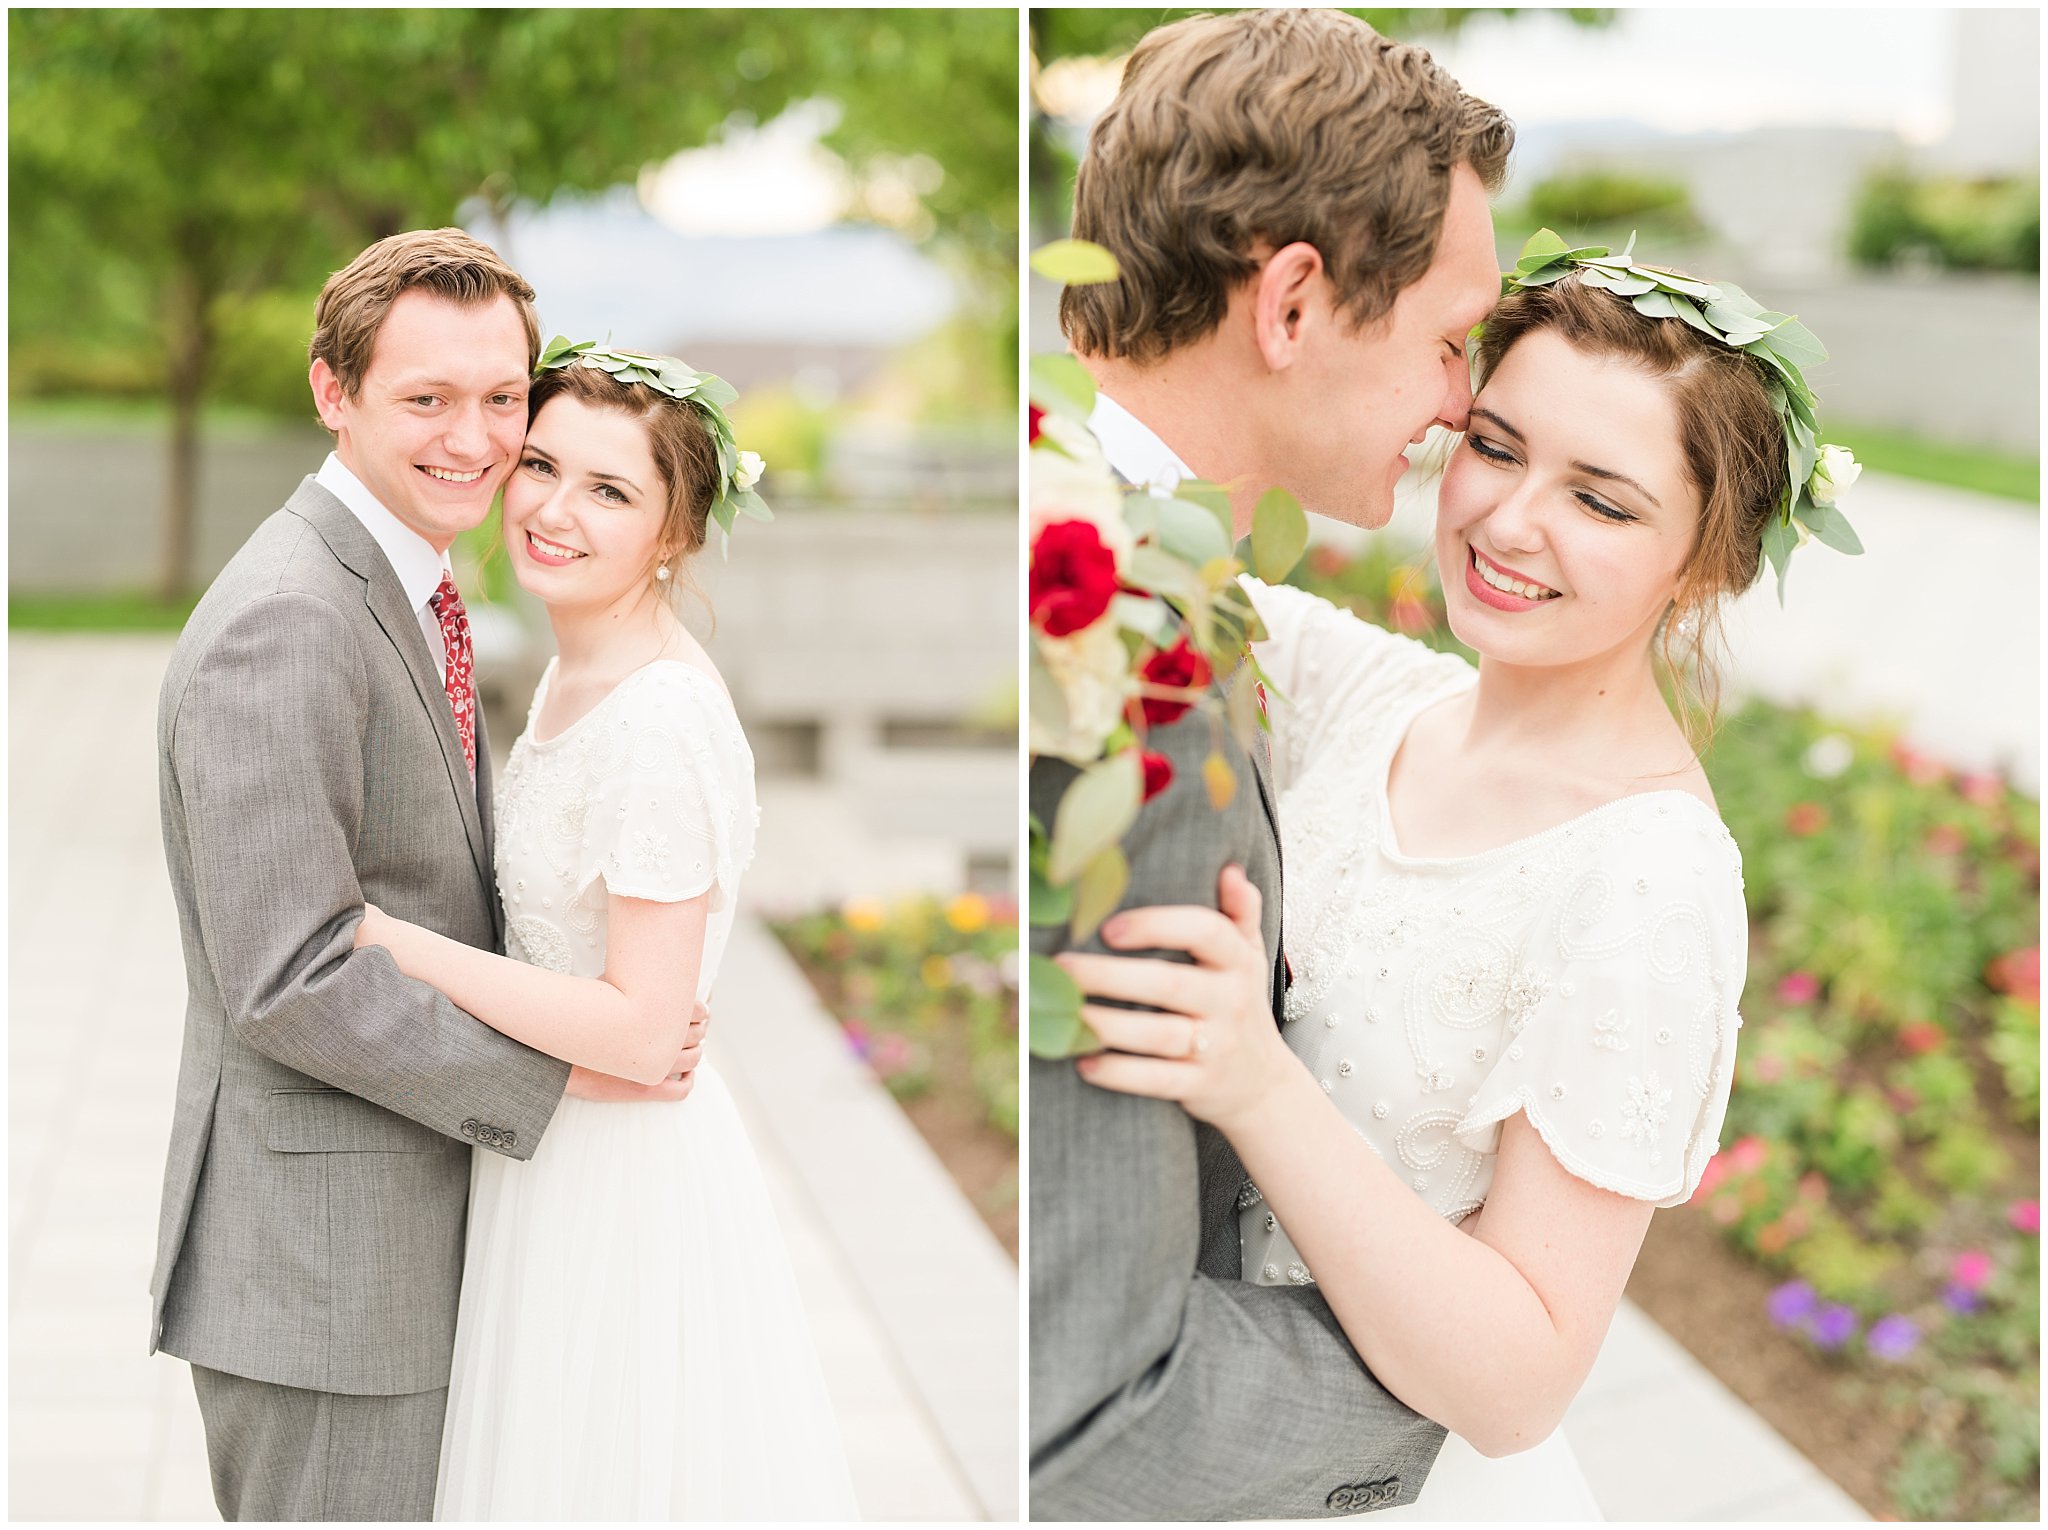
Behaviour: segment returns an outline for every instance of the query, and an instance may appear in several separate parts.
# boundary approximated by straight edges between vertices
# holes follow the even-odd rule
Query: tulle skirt
[[[1449,1435],[1416,1503],[1364,1516],[1376,1523],[1397,1520],[1507,1522],[1563,1521],[1600,1522],[1605,1519],[1561,1430],[1527,1451],[1499,1458],[1486,1457],[1455,1433]]]
[[[844,1520],[858,1517],[842,1448],[790,1266],[757,1163],[727,1088],[708,1064],[684,1104],[599,1104],[566,1097],[530,1162],[481,1150],[474,1154],[466,1260],[435,1510],[436,1520]]]

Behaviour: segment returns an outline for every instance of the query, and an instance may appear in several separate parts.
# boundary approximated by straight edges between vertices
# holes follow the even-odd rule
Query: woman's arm
[[[1117,916],[1102,932],[1112,944],[1189,949],[1197,966],[1111,957],[1059,957],[1090,996],[1148,1003],[1170,1012],[1162,1016],[1089,1004],[1085,1018],[1115,1051],[1080,1061],[1082,1076],[1099,1087],[1175,1100],[1224,1131],[1308,1266],[1354,1347],[1386,1388],[1411,1408],[1455,1431],[1490,1456],[1535,1446],[1554,1430],[1597,1355],[1648,1225],[1652,1205],[1593,1187],[1565,1172],[1520,1114],[1505,1122],[1489,1202],[1460,1228],[1445,1222],[1357,1135],[1280,1037],[1268,1017],[1256,888],[1233,870],[1222,879],[1223,915],[1201,908],[1137,910]]]
[[[709,908],[709,892],[677,903],[609,895],[605,970],[600,978],[576,978],[472,947],[369,908],[354,943],[386,947],[404,974],[432,985],[467,1012],[508,1037],[585,1069],[642,1084],[657,1084],[673,1072],[690,1029]]]

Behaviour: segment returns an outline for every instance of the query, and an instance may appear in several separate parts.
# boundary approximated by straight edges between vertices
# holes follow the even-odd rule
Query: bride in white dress
[[[549,664],[497,794],[496,868],[510,960],[458,944],[371,910],[356,943],[385,945],[407,974],[435,984],[484,1022],[538,1049],[600,1073],[651,1083],[673,1065],[697,1001],[711,993],[754,842],[756,810],[750,750],[717,671],[668,604],[685,560],[703,545],[712,500],[748,484],[721,460],[714,403],[685,402],[645,382],[622,383],[587,358],[544,374],[533,389],[530,432],[503,499],[506,546],[521,584],[546,604],[561,655]],[[728,1090],[708,1061],[683,1104],[605,1103],[565,1097],[529,1162],[486,1151],[474,1155],[465,1268],[435,1510],[436,1519],[847,1520],[857,1512],[832,1410],[764,1183]]]
[[[1782,404],[1755,358],[1572,278],[1505,298],[1477,347],[1485,384],[1441,484],[1435,546],[1451,628],[1482,657],[1477,668],[1366,624],[1297,589],[1250,585],[1268,634],[1256,654],[1273,683],[1273,760],[1284,867],[1284,942],[1293,974],[1281,1030],[1271,1020],[1256,889],[1233,867],[1224,874],[1220,908],[1131,909],[1103,927],[1109,945],[1188,951],[1197,965],[1070,953],[1058,959],[1091,997],[1151,1005],[1157,1014],[1091,1002],[1083,1012],[1110,1051],[1081,1061],[1082,1076],[1105,1088],[1175,1100],[1225,1132],[1249,1174],[1238,1199],[1245,1280],[1318,1285],[1360,1355],[1392,1394],[1451,1433],[1415,1504],[1376,1519],[1599,1519],[1598,1507],[1557,1426],[1597,1356],[1654,1209],[1685,1201],[1717,1147],[1732,1076],[1747,949],[1740,860],[1687,738],[1661,695],[1651,649],[1699,631],[1722,598],[1751,585],[1788,483]]]

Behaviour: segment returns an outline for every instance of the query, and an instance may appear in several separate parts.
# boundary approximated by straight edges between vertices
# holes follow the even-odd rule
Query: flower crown
[[[1765,369],[1764,383],[1785,431],[1788,478],[1779,511],[1763,534],[1763,550],[1776,572],[1781,605],[1791,553],[1812,538],[1849,555],[1864,549],[1835,502],[1862,472],[1849,449],[1817,442],[1814,394],[1803,379],[1802,368],[1824,361],[1828,354],[1813,334],[1794,317],[1766,310],[1733,284],[1707,282],[1632,262],[1634,235],[1618,257],[1602,246],[1569,248],[1557,234],[1544,227],[1524,244],[1514,270],[1503,274],[1502,294],[1543,287],[1576,272],[1582,286],[1605,290],[1627,299],[1639,313],[1654,319],[1678,319],[1711,338],[1754,357]]]
[[[766,465],[757,453],[739,450],[725,407],[737,401],[737,389],[712,374],[697,372],[679,359],[599,346],[593,340],[572,344],[560,335],[551,340],[535,366],[535,377],[579,365],[604,371],[620,384],[643,384],[667,396],[695,404],[709,426],[715,442],[719,486],[708,511],[728,540],[739,513],[762,521],[772,520],[772,512],[754,488]]]

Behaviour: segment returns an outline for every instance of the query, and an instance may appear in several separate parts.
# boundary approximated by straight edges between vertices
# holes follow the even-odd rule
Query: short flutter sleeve
[[[1676,792],[1624,804],[1616,831],[1567,874],[1525,949],[1503,977],[1508,1021],[1492,1062],[1453,1133],[1468,1150],[1497,1152],[1502,1121],[1523,1111],[1560,1164],[1575,1176],[1605,1190],[1668,1207],[1688,1199],[1717,1148],[1732,1080],[1747,941],[1739,849],[1704,804]]]
[[[1292,586],[1270,585],[1249,577],[1242,581],[1268,633],[1255,647],[1255,656],[1279,693],[1270,710],[1275,778],[1284,791],[1308,763],[1341,737],[1347,749],[1357,741],[1359,725],[1406,712],[1408,700],[1449,693],[1473,682],[1474,669],[1458,656],[1439,653],[1414,639],[1382,629],[1316,595]]]
[[[630,683],[636,688],[599,746],[605,758],[595,772],[587,817],[597,873],[612,894],[664,902],[683,901],[709,892],[714,913],[728,904],[752,855],[756,815],[748,747],[728,702],[710,678],[682,663],[662,663],[638,674]]]

